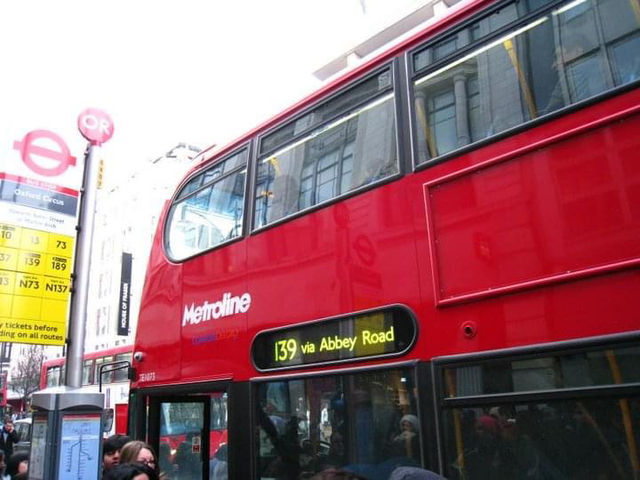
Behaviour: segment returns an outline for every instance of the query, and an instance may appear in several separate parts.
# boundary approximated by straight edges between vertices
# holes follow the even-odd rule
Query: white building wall
[[[99,194],[96,211],[98,218],[94,235],[94,250],[92,254],[92,274],[89,295],[85,345],[85,353],[133,343],[137,322],[141,294],[151,245],[163,205],[173,194],[178,182],[190,167],[193,159],[199,150],[194,147],[181,144],[172,149],[169,153],[151,162],[116,186],[102,189]],[[132,253],[132,267],[130,293],[129,336],[118,336],[117,329],[119,308],[122,252]]]

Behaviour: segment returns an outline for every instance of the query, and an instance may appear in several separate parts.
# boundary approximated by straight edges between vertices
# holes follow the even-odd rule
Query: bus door
[[[223,470],[221,477],[226,478],[226,415],[227,395],[224,391],[201,395],[151,397],[149,407],[149,442],[157,449],[159,467],[169,478],[179,480],[198,480],[209,479],[211,469]]]

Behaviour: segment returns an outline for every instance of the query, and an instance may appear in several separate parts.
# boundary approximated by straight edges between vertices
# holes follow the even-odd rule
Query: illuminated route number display
[[[74,237],[4,223],[0,223],[0,341],[15,341],[23,343],[56,344],[64,344],[72,267],[72,258],[74,250]]]
[[[416,337],[416,328],[414,320],[406,309],[398,307],[354,316],[319,321],[298,326],[264,332],[257,335],[252,345],[252,359],[257,368],[264,371],[299,366],[305,366],[376,357],[401,355],[410,349]]]

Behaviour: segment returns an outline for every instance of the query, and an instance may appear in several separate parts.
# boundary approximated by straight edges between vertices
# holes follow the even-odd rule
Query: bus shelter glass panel
[[[415,394],[413,370],[408,368],[343,375],[261,383],[257,386],[258,408],[256,417],[258,424],[258,477],[264,479],[314,478],[325,478],[325,474],[339,475],[358,474],[368,478],[387,478],[397,466],[419,466],[421,462],[421,431]]]
[[[497,37],[485,34],[490,26],[483,20],[473,23],[433,46],[419,51],[413,57],[414,69],[426,73],[415,80],[414,91],[418,161],[423,162],[500,133],[542,116],[583,101],[605,92],[640,79],[640,9],[634,0],[583,0],[556,5],[533,19],[518,1],[504,6],[499,11],[500,21],[512,19],[512,30]],[[460,50],[460,55],[443,65],[437,61],[440,42]],[[486,42],[477,42],[477,48],[469,51],[467,46],[476,38],[486,38]]]

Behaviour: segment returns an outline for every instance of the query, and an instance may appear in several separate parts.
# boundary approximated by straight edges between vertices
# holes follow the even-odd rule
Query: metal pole
[[[79,222],[77,229],[73,282],[68,337],[68,345],[66,361],[65,385],[72,387],[82,387],[82,381],[83,359],[88,296],[91,255],[95,218],[95,209],[97,194],[97,183],[99,172],[99,146],[89,144],[86,152],[80,205]]]

